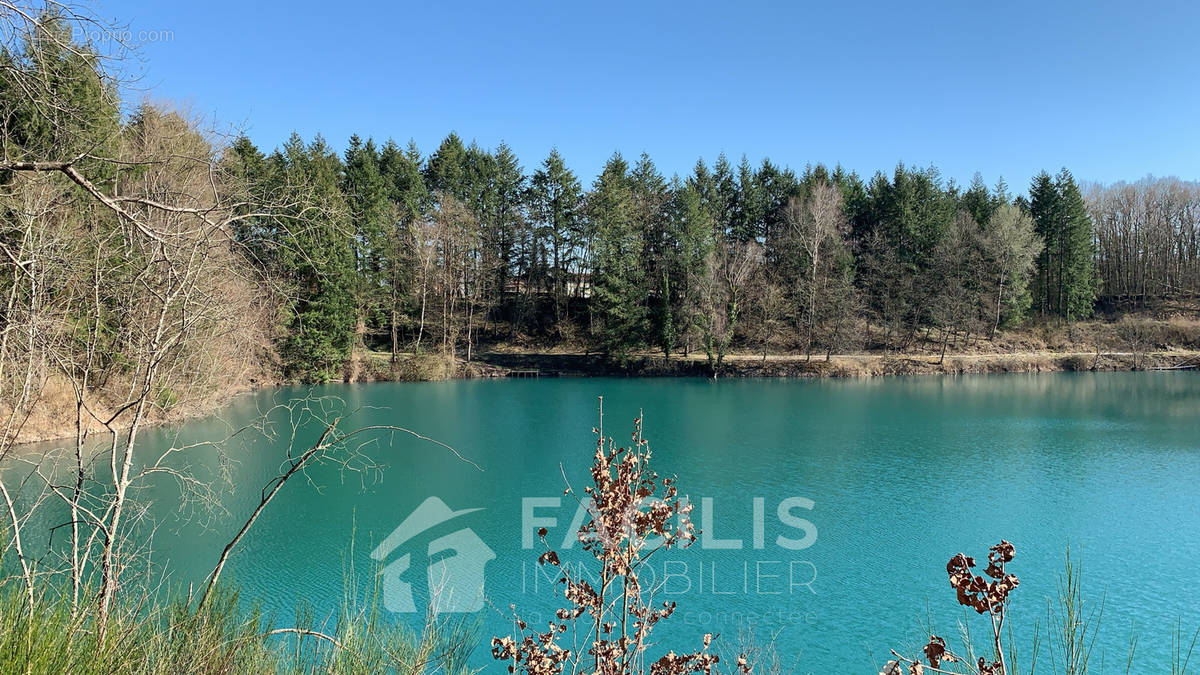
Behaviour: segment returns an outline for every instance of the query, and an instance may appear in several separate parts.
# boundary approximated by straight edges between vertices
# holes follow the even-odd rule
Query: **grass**
[[[452,675],[474,672],[466,665],[476,638],[471,625],[429,617],[421,632],[386,620],[374,599],[361,609],[349,605],[330,628],[314,624],[311,611],[299,610],[296,623],[280,629],[257,608],[245,609],[235,592],[222,592],[198,612],[183,602],[126,606],[102,627],[94,610],[85,607],[73,613],[69,599],[56,594],[38,593],[31,612],[23,585],[12,579],[0,585],[0,671],[7,673],[139,674],[196,673],[200,674],[321,672],[339,674],[392,672],[406,674],[437,672]]]

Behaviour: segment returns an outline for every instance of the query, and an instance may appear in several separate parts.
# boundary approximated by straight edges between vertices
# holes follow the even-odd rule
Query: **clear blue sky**
[[[587,184],[615,149],[632,158],[646,150],[665,174],[686,173],[701,154],[710,164],[723,149],[735,163],[743,152],[756,164],[765,156],[798,169],[811,162],[839,163],[865,176],[904,163],[939,166],[945,176],[965,183],[978,170],[991,185],[1000,174],[1021,192],[1036,171],[1068,166],[1080,180],[1135,180],[1149,173],[1200,179],[1200,3],[1194,2],[824,2],[648,3],[604,2],[356,3],[344,2],[99,0],[98,11],[139,31],[173,31],[171,40],[146,44],[143,85],[152,98],[174,101],[243,129],[266,151],[295,131],[308,138],[319,132],[340,151],[351,133],[404,142],[412,137],[426,154],[451,130],[488,148],[505,140],[530,169],[555,145]]]

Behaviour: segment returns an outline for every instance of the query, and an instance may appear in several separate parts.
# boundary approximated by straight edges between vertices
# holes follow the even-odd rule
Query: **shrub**
[[[1006,675],[1010,672],[1006,663],[1003,639],[1009,594],[1020,583],[1016,576],[1007,572],[1006,565],[1015,557],[1015,548],[1010,542],[1003,540],[989,549],[988,565],[983,572],[986,577],[974,574],[976,559],[959,552],[948,561],[946,569],[951,587],[955,589],[958,603],[988,617],[990,624],[993,654],[991,658],[978,657],[973,668],[965,658],[951,651],[942,637],[932,634],[922,651],[931,669],[938,669],[944,664],[966,664],[968,671],[974,675]],[[892,655],[897,657],[884,666],[881,675],[922,675],[925,669],[919,658],[905,657],[893,650]]]
[[[653,660],[648,654],[650,634],[658,623],[671,617],[677,607],[673,601],[655,605],[643,591],[639,577],[640,569],[657,550],[688,547],[696,537],[689,515],[692,506],[680,498],[674,478],[661,478],[649,467],[650,449],[642,434],[642,417],[635,419],[630,447],[618,447],[603,433],[603,401],[601,397],[600,421],[590,483],[579,496],[569,485],[565,493],[587,501],[590,518],[577,532],[579,541],[598,567],[599,589],[564,565],[555,551],[549,548],[538,558],[539,564],[559,569],[557,582],[568,605],[558,610],[544,632],[532,628],[518,616],[514,615],[515,636],[493,637],[493,658],[509,663],[509,671],[535,675],[560,675],[568,665],[573,673],[582,668],[596,675],[675,675],[718,672],[719,656],[709,651],[714,636],[706,634],[699,650],[681,653],[670,651]],[[577,653],[560,645],[560,640],[570,629],[590,645],[585,653]],[[747,658],[742,654],[735,665],[736,672],[750,673]],[[545,544],[547,532],[544,527],[538,534]],[[660,543],[651,547],[648,542],[654,537]]]

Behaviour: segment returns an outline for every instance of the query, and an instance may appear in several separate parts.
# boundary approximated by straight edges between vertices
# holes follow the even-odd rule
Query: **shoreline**
[[[1137,372],[1142,371],[1183,372],[1200,370],[1200,350],[1173,350],[1135,354],[1130,352],[1042,352],[947,354],[944,359],[929,354],[836,354],[827,361],[823,355],[806,360],[803,355],[737,354],[727,356],[718,379],[785,378],[864,378],[921,375],[945,376],[1020,373],[1091,372]],[[493,351],[480,353],[470,362],[456,360],[452,367],[447,361],[432,369],[409,368],[406,362],[420,357],[407,356],[394,365],[376,353],[361,361],[355,371],[332,383],[426,382],[459,379],[497,379],[581,377],[646,377],[650,378],[713,377],[705,358],[694,355],[666,360],[660,355],[637,355],[624,364],[610,362],[598,355],[558,352]],[[236,398],[268,387],[285,386],[290,383],[260,379],[231,387],[229,395],[198,405],[143,421],[145,427],[159,427],[183,424],[206,417]],[[15,446],[27,446],[74,437],[74,427],[59,427],[55,432],[43,433],[20,439]],[[433,377],[412,377],[428,371]]]
[[[1200,369],[1200,350],[1171,350],[1139,353],[1127,352],[1039,352],[948,354],[943,358],[926,354],[843,354],[830,357],[777,354],[739,354],[727,356],[718,378],[793,377],[798,378],[830,378],[883,377],[901,375],[947,375],[1037,372],[1101,372]],[[345,382],[422,381],[489,378],[530,377],[714,377],[706,359],[695,355],[665,359],[660,355],[637,355],[623,364],[607,361],[603,357],[579,353],[496,351],[479,353],[472,362],[457,361],[452,375],[425,378],[403,377],[413,371],[400,368],[363,368]]]

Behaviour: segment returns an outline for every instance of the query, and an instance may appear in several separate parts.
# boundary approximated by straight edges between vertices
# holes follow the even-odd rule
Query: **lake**
[[[350,411],[341,428],[373,424],[398,424],[453,447],[476,467],[439,446],[405,436],[360,450],[387,468],[358,472],[324,464],[285,487],[232,558],[224,577],[286,621],[301,601],[326,616],[342,602],[349,571],[365,580],[380,569],[371,554],[396,529],[384,558],[389,606],[398,620],[417,621],[431,594],[447,609],[475,609],[472,583],[487,595],[475,615],[483,628],[476,657],[487,666],[490,635],[510,631],[509,604],[537,626],[559,606],[536,562],[542,544],[530,540],[536,527],[547,526],[551,543],[559,546],[577,514],[575,502],[563,496],[564,478],[580,489],[593,455],[598,396],[604,396],[605,432],[625,442],[640,408],[658,472],[675,475],[706,534],[694,547],[650,562],[659,597],[679,603],[676,615],[655,633],[677,651],[691,649],[709,631],[732,649],[751,625],[756,642],[771,641],[797,672],[868,672],[894,648],[917,652],[928,620],[953,643],[961,613],[945,575],[946,561],[960,551],[984,560],[989,546],[1005,538],[1016,545],[1011,617],[1019,647],[1026,652],[1037,621],[1044,637],[1047,605],[1065,568],[1066,551],[1083,565],[1084,593],[1104,615],[1092,662],[1122,673],[1131,631],[1139,636],[1137,651],[1143,672],[1165,669],[1176,620],[1189,638],[1200,621],[1200,443],[1200,378],[1194,373],[1080,373],[840,380],[556,379],[373,384],[273,389],[241,397],[214,419],[146,433],[146,450],[220,436],[273,404],[303,395],[337,396]],[[234,489],[221,498],[226,514],[179,508],[178,490],[165,483],[150,490],[159,531],[155,557],[182,587],[203,577],[234,530],[258,502],[260,488],[278,469],[287,445],[246,436],[229,445]],[[215,453],[200,448],[191,461],[202,476],[214,473]],[[312,441],[317,428],[300,429],[300,442]],[[977,636],[985,625],[971,614]]]

